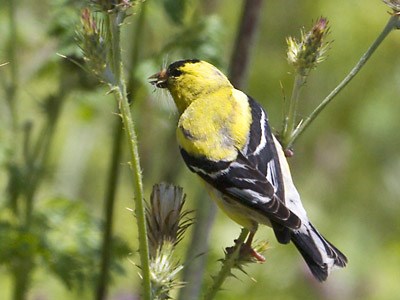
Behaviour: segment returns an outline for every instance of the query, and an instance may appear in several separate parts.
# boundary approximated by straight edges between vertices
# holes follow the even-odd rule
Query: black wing
[[[259,104],[250,97],[248,97],[252,116],[252,121],[248,143],[242,150],[243,155],[247,158],[252,166],[258,170],[270,181],[274,188],[276,194],[281,201],[285,203],[285,194],[279,159],[277,151],[268,121],[268,117],[267,114]]]
[[[248,96],[249,104],[251,108],[253,121],[251,125],[251,130],[249,140],[244,152],[249,161],[270,181],[274,188],[277,197],[285,204],[285,192],[280,165],[279,158],[273,136],[268,122],[268,118],[267,114],[264,110],[258,103]],[[272,221],[271,223],[278,241],[285,244],[289,242],[291,238],[290,231],[286,227]]]

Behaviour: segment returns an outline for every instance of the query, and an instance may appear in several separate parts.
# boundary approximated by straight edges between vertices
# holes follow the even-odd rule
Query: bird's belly
[[[217,190],[207,183],[205,183],[208,191],[211,197],[216,203],[221,210],[223,210],[226,215],[234,221],[245,228],[249,229],[251,231],[255,231],[260,223],[261,224],[271,226],[269,219],[263,215],[250,208],[243,205],[238,201],[227,196]]]

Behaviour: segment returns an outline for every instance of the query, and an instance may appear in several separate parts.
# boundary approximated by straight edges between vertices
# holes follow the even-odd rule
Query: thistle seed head
[[[301,40],[299,41],[292,37],[287,37],[288,50],[287,55],[289,64],[293,65],[297,72],[303,75],[307,75],[308,72],[316,67],[318,63],[322,62],[326,58],[325,54],[329,48],[330,42],[325,41],[329,32],[328,19],[320,17],[310,31],[306,32],[301,29]]]
[[[393,9],[394,13],[395,14],[399,15],[400,13],[400,0],[381,0],[392,9]]]
[[[98,78],[103,81],[104,79],[107,66],[106,65],[106,58],[108,51],[108,47],[105,41],[105,34],[104,27],[102,19],[94,16],[88,8],[82,9],[81,20],[81,28],[77,32],[77,38],[78,44],[81,49],[83,53],[84,59],[89,70]]]

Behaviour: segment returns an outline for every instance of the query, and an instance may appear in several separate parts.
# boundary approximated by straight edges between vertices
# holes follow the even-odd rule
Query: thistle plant
[[[287,56],[289,64],[295,68],[295,72],[300,74],[302,76],[307,76],[310,71],[316,68],[317,64],[325,60],[327,51],[331,42],[325,40],[329,32],[328,19],[320,17],[309,32],[305,32],[303,28],[301,31],[301,39],[299,41],[292,37],[288,37],[287,40],[288,49]]]
[[[109,47],[109,43],[106,43],[104,21],[99,15],[93,16],[88,7],[82,10],[81,19],[82,30],[77,31],[78,44],[83,51],[85,64],[85,69],[97,77],[101,82],[112,82],[111,78],[107,78],[107,74],[111,74],[109,68],[106,72],[107,67],[109,67],[106,63],[107,55],[110,51]]]
[[[183,208],[186,197],[182,188],[167,184],[162,183],[154,186],[150,199],[150,203],[146,207],[146,219],[148,228],[148,232],[150,260],[150,269],[152,288],[152,298],[161,300],[170,298],[169,295],[172,290],[183,286],[183,282],[177,279],[178,273],[184,268],[175,257],[175,247],[181,240],[186,230],[192,223],[192,218],[189,217],[190,211],[184,211]]]
[[[308,74],[311,69],[316,67],[316,63],[320,62],[326,50],[326,46],[330,43],[321,44],[320,47],[309,47],[314,50],[314,54],[310,55],[311,59],[301,59],[304,56],[300,55],[302,47],[302,45],[297,43],[291,38],[288,39],[289,50],[288,53],[289,63],[296,67],[296,74],[295,81],[288,111],[286,111],[283,124],[283,128],[279,137],[284,149],[290,154],[290,150],[297,139],[322,111],[334,98],[358,73],[376,50],[390,33],[396,29],[400,29],[400,0],[381,0],[392,9],[389,20],[379,35],[351,70],[345,77],[320,103],[310,114],[308,117],[300,121],[296,127],[296,121],[297,105],[301,88],[305,82],[300,74]],[[319,36],[323,38],[329,30],[326,26],[328,22],[321,17],[310,33],[305,36],[312,35]],[[304,63],[298,63],[302,61],[308,62],[308,68],[304,69]],[[296,60],[297,56],[300,60]]]
[[[393,13],[398,15],[400,12],[400,1],[398,0],[383,0],[383,2],[389,6],[393,11]]]
[[[103,82],[107,84],[113,94],[118,105],[121,118],[124,126],[129,148],[129,153],[131,158],[130,165],[132,172],[132,185],[134,189],[135,210],[135,215],[137,223],[139,242],[139,251],[141,264],[142,276],[143,295],[144,299],[151,299],[151,290],[149,266],[149,254],[145,215],[142,178],[137,143],[137,139],[129,103],[127,96],[127,89],[124,76],[121,54],[120,31],[125,20],[129,15],[128,10],[134,5],[141,1],[130,1],[124,0],[116,1],[98,0],[92,2],[93,6],[93,10],[87,9],[83,11],[82,18],[82,26],[78,34],[78,43],[82,50],[86,61],[90,63],[88,65],[89,70]]]
[[[222,266],[218,274],[212,277],[213,279],[213,283],[211,287],[205,295],[204,299],[209,300],[214,299],[218,291],[221,289],[222,285],[228,277],[236,277],[232,272],[233,269],[237,269],[247,275],[248,275],[244,268],[247,265],[251,263],[261,263],[249,251],[248,246],[244,242],[250,231],[242,227],[241,233],[233,246],[225,249],[225,257],[221,260]],[[256,243],[252,245],[254,251],[261,255],[267,251],[268,247],[268,243],[264,241]]]
[[[296,113],[301,91],[305,84],[311,70],[315,69],[319,63],[323,62],[326,57],[326,53],[329,48],[330,42],[326,40],[328,33],[329,35],[328,19],[320,17],[310,31],[306,32],[303,28],[301,31],[301,39],[297,40],[291,36],[287,38],[288,51],[287,52],[288,63],[295,69],[295,78],[291,98],[284,118],[283,127],[280,137],[283,145],[287,146],[289,141],[292,137],[296,128]]]

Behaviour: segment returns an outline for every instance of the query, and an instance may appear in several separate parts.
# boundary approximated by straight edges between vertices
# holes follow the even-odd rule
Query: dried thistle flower
[[[287,38],[288,50],[287,54],[289,63],[294,66],[297,72],[305,76],[311,69],[315,68],[318,63],[322,62],[326,58],[325,54],[329,48],[330,42],[325,42],[326,36],[329,34],[328,19],[320,17],[311,30],[308,33],[301,29],[301,40],[299,41],[292,37]]]
[[[167,242],[175,246],[181,240],[183,235],[186,230],[192,223],[192,219],[187,217],[190,211],[182,211],[185,200],[185,195],[182,188],[167,184],[162,183],[160,184],[154,185],[150,199],[150,203],[146,208],[146,218],[148,229],[148,235],[150,252],[150,256],[154,257],[158,250],[160,250]]]
[[[184,232],[192,224],[192,219],[188,218],[184,218],[191,212],[186,211],[182,211],[186,196],[183,192],[182,188],[162,183],[154,186],[150,199],[150,204],[146,209],[146,217],[148,229],[148,235],[150,252],[150,256],[154,256],[157,251],[162,248],[164,244],[169,243],[175,246],[181,239]]]
[[[383,2],[391,8],[393,9],[395,15],[396,14],[400,14],[400,1],[398,0],[382,0]]]
[[[146,209],[147,232],[148,234],[150,258],[150,269],[153,297],[160,300],[169,299],[169,292],[174,288],[182,287],[184,283],[177,279],[178,272],[182,270],[184,266],[174,259],[174,253],[175,247],[182,237],[187,228],[192,224],[192,219],[187,216],[190,212],[182,210],[185,202],[185,195],[182,188],[167,184],[162,183],[153,186],[153,190],[150,198],[150,202]]]

